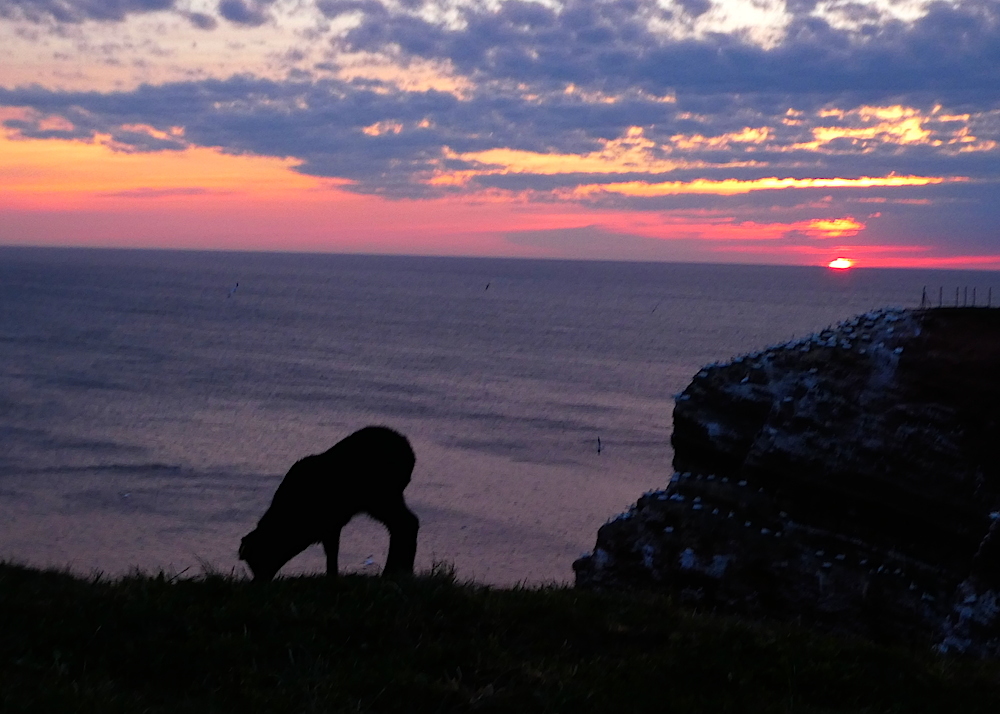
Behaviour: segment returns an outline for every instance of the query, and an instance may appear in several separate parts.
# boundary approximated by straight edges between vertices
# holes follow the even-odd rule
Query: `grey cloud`
[[[370,18],[388,16],[388,10],[379,0],[317,0],[316,6],[325,17],[333,18],[346,13],[359,11],[364,13]]]
[[[58,22],[77,23],[87,20],[108,21],[120,21],[130,14],[160,11],[172,9],[174,5],[174,0],[0,0],[0,18],[25,18],[36,22],[50,17]]]
[[[712,6],[711,0],[675,0],[675,3],[681,7],[690,15],[694,17],[698,17],[708,11]]]
[[[213,17],[203,13],[192,12],[188,13],[185,13],[185,17],[197,28],[205,30],[212,30],[218,25],[217,20]]]
[[[3,122],[5,126],[15,130],[22,136],[26,138],[45,139],[88,139],[93,135],[93,131],[88,128],[83,128],[76,126],[72,129],[46,129],[42,127],[39,121],[14,119]]]
[[[972,255],[997,253],[996,227],[1000,218],[1000,207],[995,200],[996,184],[968,185],[956,185],[944,186],[933,192],[911,193],[912,197],[930,199],[929,205],[883,204],[863,204],[869,211],[882,213],[881,219],[868,219],[865,234],[867,239],[873,242],[940,243],[943,237],[956,252]],[[866,215],[859,210],[859,217]]]
[[[267,20],[266,4],[257,2],[253,0],[222,0],[219,4],[219,14],[226,19],[236,24],[251,26],[258,26],[264,24]]]
[[[345,36],[350,49],[375,51],[396,46],[409,55],[449,60],[462,72],[478,79],[523,82],[540,86],[573,83],[596,88],[638,87],[658,93],[668,90],[701,93],[744,92],[849,92],[902,93],[931,90],[950,95],[966,90],[995,98],[1000,96],[1000,11],[991,0],[970,0],[955,6],[943,2],[932,6],[927,16],[910,25],[893,21],[860,34],[833,28],[821,19],[802,14],[792,18],[785,41],[771,50],[748,44],[740,36],[717,34],[702,40],[669,41],[649,29],[647,18],[670,15],[652,0],[594,3],[587,0],[569,0],[560,11],[536,3],[508,0],[492,11],[481,6],[462,9],[463,29],[448,29],[410,14],[388,13],[382,7]],[[795,7],[805,13],[809,4],[801,4]]]

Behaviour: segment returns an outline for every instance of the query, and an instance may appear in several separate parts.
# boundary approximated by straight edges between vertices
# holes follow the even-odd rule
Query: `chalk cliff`
[[[704,367],[676,400],[674,415],[674,474],[665,490],[644,494],[632,508],[601,527],[594,552],[573,563],[578,587],[663,587],[702,608],[755,616],[794,618],[887,641],[934,644],[941,650],[1000,656],[1000,309],[888,310],[871,311],[806,338]]]

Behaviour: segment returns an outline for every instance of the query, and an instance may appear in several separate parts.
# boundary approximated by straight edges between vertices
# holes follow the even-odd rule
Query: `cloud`
[[[719,181],[699,179],[688,182],[673,182],[651,183],[638,181],[617,183],[582,185],[575,188],[574,193],[584,195],[600,192],[618,193],[635,196],[660,196],[690,193],[729,195],[759,191],[811,188],[827,189],[880,187],[919,186],[969,180],[964,177],[951,177],[891,176],[884,177],[834,178],[786,178],[770,177],[749,180],[727,179]]]
[[[67,23],[78,23],[87,20],[92,20],[108,22],[124,20],[128,15],[169,10],[173,8],[175,0],[0,0],[0,18],[23,18],[38,22],[48,18]]]
[[[298,160],[298,172],[347,180],[350,190],[399,198],[486,193],[550,201],[574,201],[652,210],[723,200],[766,192],[775,206],[802,200],[776,196],[786,189],[847,193],[856,191],[995,181],[1000,137],[1000,20],[996,3],[977,0],[928,6],[926,14],[910,22],[850,11],[848,5],[825,3],[839,12],[821,17],[816,3],[789,3],[780,41],[766,45],[737,32],[705,32],[697,28],[718,20],[719,5],[702,1],[667,6],[655,0],[568,1],[557,7],[516,0],[472,5],[368,0],[321,0],[315,7],[323,24],[351,17],[311,71],[302,70],[307,47],[287,61],[300,69],[284,78],[242,76],[141,86],[127,92],[64,92],[38,87],[0,88],[0,105],[32,108],[32,114],[5,122],[20,137],[92,140],[99,135],[119,151],[149,152],[196,146]],[[259,0],[221,0],[218,13],[233,25],[226,32],[280,21],[283,6]],[[116,4],[70,4],[77,16],[124,17],[128,12],[170,7],[171,0],[124,0]],[[54,7],[55,0],[0,0],[2,7]],[[210,28],[215,20],[206,14],[185,14],[196,27]],[[330,36],[301,33],[303,43],[326,42]]]
[[[255,0],[221,0],[218,7],[220,16],[236,24],[250,26],[258,26],[263,24],[268,20],[267,7],[268,3]]]
[[[213,16],[198,12],[187,12],[183,14],[193,26],[203,30],[210,30],[215,29],[218,23],[216,19]]]
[[[598,195],[635,199],[699,193],[721,195],[788,188],[837,189],[920,186],[962,179],[996,177],[997,112],[959,114],[937,105],[924,109],[899,105],[795,110],[790,125],[787,103],[772,109],[723,102],[698,114],[682,96],[672,103],[649,95],[621,95],[613,102],[590,103],[562,90],[543,99],[525,100],[518,91],[474,92],[465,99],[443,90],[403,91],[377,81],[332,79],[295,83],[236,76],[230,79],[143,86],[129,92],[61,92],[39,88],[0,89],[0,104],[33,108],[34,113],[5,123],[24,138],[88,138],[108,134],[122,151],[156,151],[194,146],[218,147],[227,152],[298,158],[302,173],[348,179],[352,190],[400,197],[489,190],[547,192],[551,199],[594,200]]]
[[[117,23],[125,21],[129,16],[168,11],[173,11],[185,18],[194,27],[204,30],[213,30],[219,24],[214,16],[202,12],[186,10],[178,6],[177,0],[0,0],[0,19],[26,20],[35,23],[42,23],[53,19],[56,23],[78,24],[88,20],[106,23]],[[246,7],[246,17],[251,16],[254,12],[252,4]],[[244,0],[223,0],[223,2],[235,2],[242,5]]]
[[[879,95],[934,91],[950,94],[1000,97],[1000,11],[993,0],[971,0],[956,4],[932,3],[925,15],[913,22],[890,21],[853,28],[837,28],[812,12],[816,8],[793,4],[781,41],[769,48],[746,41],[745,35],[721,33],[682,37],[661,28],[675,25],[676,12],[653,0],[595,3],[585,0],[570,0],[557,6],[511,0],[496,4],[460,5],[442,20],[431,20],[423,8],[411,11],[379,7],[373,12],[353,3],[343,5],[363,15],[359,24],[345,35],[344,45],[352,50],[378,52],[394,47],[405,55],[450,61],[461,73],[488,81],[507,81],[539,86],[573,83],[586,88],[640,87],[656,95],[669,91],[707,93],[756,92],[842,92]]]
[[[710,0],[675,0],[677,5],[679,5],[686,12],[693,17],[698,17],[709,11],[712,7]]]

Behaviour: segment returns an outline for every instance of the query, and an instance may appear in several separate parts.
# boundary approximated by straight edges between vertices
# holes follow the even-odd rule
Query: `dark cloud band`
[[[671,22],[677,13],[652,0],[595,3],[588,0],[570,0],[557,9],[518,0],[508,0],[492,10],[479,5],[462,8],[459,28],[433,23],[412,12],[391,12],[371,0],[322,0],[325,14],[361,10],[364,20],[344,38],[347,49],[377,52],[396,47],[406,55],[450,61],[461,73],[478,78],[554,85],[569,83],[608,90],[635,86],[656,94],[671,90],[705,93],[746,92],[847,92],[910,93],[919,91],[974,92],[994,98],[1000,96],[1000,8],[994,0],[971,0],[955,5],[935,3],[924,17],[911,24],[896,21],[863,25],[860,31],[835,28],[811,13],[811,7],[789,3],[792,14],[783,41],[773,48],[761,48],[738,34],[712,34],[701,40],[673,40],[651,27],[650,18]],[[684,3],[689,12],[700,14],[707,9],[699,2]]]
[[[175,0],[0,0],[0,17],[22,17],[30,20],[39,21],[46,18],[52,18],[59,22],[76,23],[86,20],[107,21],[120,21],[130,14],[168,10],[173,8]]]

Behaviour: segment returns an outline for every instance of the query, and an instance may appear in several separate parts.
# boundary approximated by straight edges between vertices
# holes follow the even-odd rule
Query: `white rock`
[[[691,548],[687,548],[679,554],[679,564],[682,569],[693,569],[699,566],[699,562],[697,556]]]
[[[613,559],[609,553],[603,549],[598,548],[594,550],[593,559],[593,563],[596,569],[602,569],[611,563]]]
[[[720,555],[714,555],[711,563],[706,569],[706,574],[714,578],[720,578],[724,575],[732,556]]]

